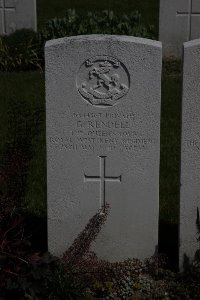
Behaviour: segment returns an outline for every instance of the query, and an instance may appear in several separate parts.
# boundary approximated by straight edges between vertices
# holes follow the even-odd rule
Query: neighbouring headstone
[[[37,28],[36,11],[36,0],[0,0],[0,35],[7,35],[13,33],[15,30],[24,28],[29,29],[33,29],[35,32]]]
[[[200,39],[191,41],[184,44],[184,57],[183,80],[182,120],[182,137],[181,160],[181,179],[180,202],[180,249],[179,253],[180,269],[183,269],[184,266],[193,259],[196,251],[199,247],[199,243],[197,242],[198,234],[196,223],[198,216],[198,207],[200,210],[200,100]]]
[[[82,238],[85,242],[99,232],[98,236],[92,243],[92,249],[100,258],[112,261],[120,261],[130,257],[143,259],[154,254],[158,241],[159,186],[160,116],[161,81],[161,68],[162,54],[160,42],[131,37],[121,36],[93,35],[89,36],[80,36],[48,41],[46,45],[46,115],[47,137],[47,174],[48,196],[48,235],[49,251],[54,254],[60,255],[72,245],[78,246],[77,237]],[[105,224],[99,227],[99,215],[105,216]],[[80,243],[79,248],[84,245]]]
[[[183,43],[200,37],[200,0],[160,0],[160,15],[159,34],[159,38],[163,45],[163,55],[167,57],[168,56],[174,56],[180,58],[182,57],[182,47]]]

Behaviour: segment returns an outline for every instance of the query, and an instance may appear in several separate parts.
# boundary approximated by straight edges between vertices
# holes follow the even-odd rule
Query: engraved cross
[[[122,180],[122,175],[121,175],[117,177],[110,177],[106,176],[106,156],[99,156],[100,162],[100,175],[98,176],[88,176],[84,174],[84,178],[85,182],[99,182],[100,184],[100,207],[103,208],[103,212],[105,212],[106,205],[105,192],[106,186],[106,182],[121,182]]]
[[[186,12],[177,11],[177,16],[186,17],[188,17],[188,41],[191,40],[192,36],[192,17],[200,17],[200,12],[193,12],[193,0],[188,0],[188,11]]]
[[[5,34],[7,33],[6,28],[6,13],[10,11],[13,12],[15,12],[16,8],[13,6],[14,7],[10,6],[6,6],[6,0],[0,0],[0,10],[2,18],[2,33]]]

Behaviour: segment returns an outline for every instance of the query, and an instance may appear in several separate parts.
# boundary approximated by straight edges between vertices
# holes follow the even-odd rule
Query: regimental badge
[[[108,56],[97,56],[87,60],[81,65],[77,78],[77,87],[79,92],[82,97],[93,105],[98,106],[112,106],[119,102],[117,101],[127,94],[129,90],[130,86],[130,79],[129,74],[126,68],[118,59]]]

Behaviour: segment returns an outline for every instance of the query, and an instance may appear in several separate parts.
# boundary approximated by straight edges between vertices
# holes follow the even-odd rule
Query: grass
[[[2,158],[0,162],[0,166],[5,169],[4,163],[9,164],[9,159],[12,160],[12,153],[15,149],[20,147],[20,153],[29,160],[27,167],[27,176],[25,186],[16,186],[16,189],[21,191],[20,196],[21,194],[22,199],[17,199],[25,206],[34,213],[39,214],[45,213],[46,203],[46,165],[45,142],[45,107],[44,84],[44,74],[37,72],[24,72],[19,73],[0,73],[0,104],[1,110],[0,115],[1,119],[0,136],[0,153]],[[6,159],[8,148],[12,145],[12,152],[9,151],[10,158]]]

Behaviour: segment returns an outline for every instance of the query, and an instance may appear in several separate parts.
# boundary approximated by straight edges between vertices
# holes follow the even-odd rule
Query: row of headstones
[[[163,56],[170,56],[181,57],[182,53],[182,44],[187,41],[195,39],[200,37],[200,0],[160,0],[160,14],[159,37],[160,40],[163,44]],[[13,32],[17,29],[28,28],[35,30],[37,26],[36,17],[36,0],[0,0],[0,35],[5,34],[9,34]]]
[[[112,260],[120,260],[130,257],[142,258],[152,255],[157,244],[158,228],[158,189],[159,167],[160,93],[161,58],[161,45],[157,42],[131,38],[107,37],[94,37],[74,38],[48,43],[46,48],[47,62],[47,118],[48,162],[49,236],[49,247],[52,252],[59,254],[67,248],[92,217],[96,215],[99,206],[102,214],[106,214],[109,205],[108,219],[93,247],[100,257]],[[200,53],[199,40],[185,44],[183,90],[182,153],[181,178],[180,233],[180,261],[182,265],[184,255],[192,258],[197,247],[196,238],[196,210],[199,204],[199,172],[200,166],[198,158],[199,150],[199,106],[198,96],[200,92],[199,79],[200,75],[199,58]],[[182,42],[197,37],[199,32],[199,18],[200,5],[197,0],[161,0],[160,11],[160,38],[163,42],[165,55],[180,55]],[[0,34],[8,34],[19,28],[31,28],[36,30],[36,0],[0,0],[1,19]]]
[[[182,44],[185,42],[199,38],[200,38],[200,0],[160,0],[160,10],[159,39],[163,44],[163,56],[167,57],[172,56],[179,58],[181,58],[182,54]]]
[[[80,36],[49,41],[46,45],[46,104],[47,146],[48,218],[49,250],[58,256],[71,246],[80,248],[93,239],[92,248],[100,258],[112,261],[119,261],[133,257],[143,259],[154,254],[158,244],[159,190],[160,121],[162,46],[160,42],[132,37],[118,36],[93,35],[89,36]],[[196,222],[197,208],[200,204],[200,71],[200,40],[185,43],[184,48],[183,92],[181,170],[180,227],[180,267],[187,256],[191,261],[198,247]],[[101,217],[105,222],[102,226]]]

